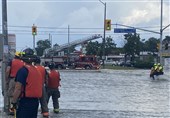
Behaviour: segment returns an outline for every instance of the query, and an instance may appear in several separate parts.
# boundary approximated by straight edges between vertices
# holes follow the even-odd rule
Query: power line
[[[37,28],[48,29],[69,29],[66,27],[44,27],[40,26],[39,28],[37,25]],[[86,28],[78,27],[70,27],[70,29],[83,29],[81,30],[86,29],[104,29],[102,28],[98,28],[90,27]],[[32,26],[21,26],[17,25],[19,26],[15,25],[17,26],[13,25],[8,25],[9,29],[10,27],[13,28],[11,27],[20,28],[32,28]],[[156,25],[158,26],[151,26],[139,27],[135,27],[138,28],[160,28],[160,26]],[[1,24],[0,26],[2,26]],[[165,27],[164,25],[163,27]]]

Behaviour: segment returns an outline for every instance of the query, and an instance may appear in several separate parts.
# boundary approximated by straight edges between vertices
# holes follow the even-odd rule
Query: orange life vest
[[[11,66],[10,75],[11,78],[15,78],[17,73],[20,68],[24,66],[24,62],[22,60],[18,59],[13,59],[12,62]]]
[[[44,85],[45,81],[45,75],[46,77],[45,67],[40,65],[37,65],[35,66],[40,73],[41,73],[42,79],[44,81],[42,81]]]
[[[60,75],[58,71],[54,70],[50,70],[49,74],[48,83],[48,87],[51,88],[58,88],[60,84]]]
[[[26,96],[24,97],[34,98],[38,98],[42,97],[42,78],[41,73],[34,67],[36,66],[30,65],[25,65],[25,66],[28,70],[28,75],[26,79],[26,84],[25,88],[24,95],[22,95],[22,97]]]

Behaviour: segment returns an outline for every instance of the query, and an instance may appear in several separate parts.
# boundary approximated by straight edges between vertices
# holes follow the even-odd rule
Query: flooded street
[[[61,79],[61,85],[60,92],[61,90],[60,106],[61,112],[55,117],[64,118],[107,118],[120,118],[124,117],[129,118],[170,118],[170,108],[169,95],[170,79],[169,75],[167,76],[163,76],[158,80],[151,80],[149,77],[149,70],[108,70],[106,69],[99,72],[95,71],[72,71],[62,70],[60,71]],[[3,100],[2,95],[0,95],[1,99],[0,100],[1,102],[0,107],[3,107]],[[52,109],[52,102],[50,101],[49,107]]]

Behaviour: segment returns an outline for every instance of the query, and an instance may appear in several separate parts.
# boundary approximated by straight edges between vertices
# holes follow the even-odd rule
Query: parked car
[[[105,65],[109,65],[116,66],[117,64],[117,62],[112,60],[105,60],[104,63]],[[99,63],[102,65],[103,63],[104,62]]]
[[[120,66],[133,67],[133,64],[129,61],[125,61],[127,62],[121,61],[123,62],[120,62],[119,66]]]

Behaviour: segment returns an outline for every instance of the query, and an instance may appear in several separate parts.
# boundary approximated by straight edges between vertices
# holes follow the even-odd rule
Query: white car
[[[111,65],[113,66],[117,65],[117,62],[112,60],[106,60],[103,62],[107,65]]]

